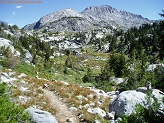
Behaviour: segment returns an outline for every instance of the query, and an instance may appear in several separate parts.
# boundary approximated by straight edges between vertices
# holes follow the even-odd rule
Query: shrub
[[[68,57],[65,62],[65,66],[71,68],[73,68],[74,61],[73,57]]]
[[[162,66],[157,66],[154,70],[154,75],[155,73],[154,77],[155,83],[155,88],[156,88],[164,92],[164,67]]]
[[[5,56],[4,59],[3,58],[1,62],[2,66],[3,66],[7,68],[12,68],[16,65],[19,60],[19,58],[17,57],[12,53],[10,48],[8,46],[7,48],[3,47],[1,48],[2,52],[1,50],[3,56]]]
[[[9,68],[10,64],[9,60],[6,58],[2,58],[4,59],[0,60],[0,65],[2,65],[4,67]]]
[[[95,78],[94,79],[93,71],[89,68],[88,67],[87,73],[83,78],[83,82],[85,83],[88,82],[92,82],[90,83],[94,82]]]
[[[10,100],[8,96],[5,92],[6,92],[7,85],[4,83],[2,84],[0,84],[0,113],[1,111],[0,116],[0,122],[5,123],[10,123],[25,122],[30,122],[29,120],[29,116],[28,114],[23,112],[24,111],[23,107],[19,106],[17,106],[13,103]]]

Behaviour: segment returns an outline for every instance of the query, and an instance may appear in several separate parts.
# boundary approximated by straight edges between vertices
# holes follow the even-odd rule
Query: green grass
[[[68,74],[61,73],[54,75],[53,79],[61,81],[71,82],[76,83],[82,83],[82,79],[81,79],[83,75],[82,73],[80,76],[80,74],[72,70],[68,70]]]
[[[108,55],[107,53],[95,52],[91,52],[93,53],[87,53],[82,55],[76,56],[70,55],[72,56],[57,56],[49,61],[52,63],[51,70],[49,66],[49,68],[45,68],[44,65],[44,60],[40,59],[35,66],[35,67],[23,61],[19,62],[14,68],[14,70],[20,73],[24,73],[30,76],[34,77],[37,75],[36,72],[38,72],[38,76],[40,78],[44,78],[50,80],[52,79],[60,81],[64,81],[73,83],[77,83],[84,86],[92,86],[95,84],[91,83],[83,83],[82,79],[87,73],[88,68],[91,68],[93,72],[93,75],[98,75],[101,73],[101,69],[105,64],[107,62],[100,59],[101,60],[95,60],[96,57],[99,56],[104,59],[107,59]],[[70,57],[73,61],[73,68],[67,68],[65,66],[65,62],[68,57]],[[87,59],[88,60],[84,62],[85,59]],[[65,71],[66,68],[66,72]]]
[[[35,72],[36,72],[34,67],[31,65],[30,65],[27,63],[23,61],[19,62],[14,68],[14,70],[20,73],[24,73],[28,75],[33,76],[33,77],[37,75],[36,74]]]
[[[92,83],[81,83],[81,86],[86,87],[91,87],[95,85]]]

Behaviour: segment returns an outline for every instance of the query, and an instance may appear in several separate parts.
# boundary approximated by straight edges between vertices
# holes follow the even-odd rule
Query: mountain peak
[[[140,15],[137,15],[129,12],[118,10],[108,5],[103,5],[101,6],[93,6],[87,7],[84,11],[80,13],[70,8],[54,12],[50,14],[44,16],[36,23],[31,26],[26,26],[27,28],[25,29],[31,29],[31,28],[35,30],[39,29],[43,29],[47,28],[51,30],[58,31],[81,31],[95,28],[108,27],[114,26],[119,28],[126,29],[136,26],[139,26],[144,23],[150,23],[151,21],[145,18]]]
[[[71,8],[66,8],[68,9],[64,9],[64,11],[76,11]]]
[[[46,23],[50,23],[58,20],[64,17],[71,17],[69,16],[74,17],[82,17],[82,15],[76,11],[70,8],[69,8],[62,10],[53,12],[53,13],[46,15],[40,18],[39,22],[38,22],[40,26],[42,26],[46,24]]]
[[[103,5],[101,6],[91,6],[86,8],[82,13],[90,11],[93,12],[110,12],[111,13],[119,11],[118,10],[108,5]]]

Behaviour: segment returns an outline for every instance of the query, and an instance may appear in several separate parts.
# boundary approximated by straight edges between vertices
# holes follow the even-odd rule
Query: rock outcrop
[[[0,49],[2,47],[6,48],[5,49],[9,47],[9,49],[12,51],[10,52],[17,56],[20,56],[20,54],[13,46],[11,41],[0,37]]]
[[[17,79],[15,78],[10,77],[10,75],[4,72],[0,72],[0,83],[4,82],[8,84],[9,85],[11,85],[15,82],[13,81],[17,81]]]
[[[46,111],[44,111],[37,109],[32,108],[28,108],[24,110],[26,111],[24,112],[28,112],[29,113],[32,120],[36,123],[58,123],[56,119],[53,115],[50,115],[52,114]]]
[[[97,115],[101,117],[105,117],[106,116],[106,112],[100,108],[96,107],[98,108],[88,108],[88,110],[87,111],[92,114]]]
[[[25,52],[25,56],[24,61],[26,61],[31,62],[33,58],[31,54],[28,50],[24,50]]]
[[[116,115],[116,117],[120,117],[124,114],[126,115],[130,115],[131,113],[135,111],[135,106],[136,104],[140,104],[145,107],[148,107],[147,96],[145,90],[146,89],[141,88],[137,90],[133,90],[125,91],[119,94],[117,98],[112,102],[111,103],[109,106],[109,112],[114,111]],[[160,109],[161,111],[164,110],[164,106],[163,101],[162,103],[164,97],[164,93],[159,90],[155,89],[152,90],[152,95],[150,100],[151,100],[153,104],[154,99],[155,97],[158,101],[159,104],[160,102]]]

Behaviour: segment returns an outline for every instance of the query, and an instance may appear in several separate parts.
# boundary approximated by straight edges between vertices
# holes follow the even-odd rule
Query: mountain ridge
[[[0,20],[0,24],[8,25],[8,23],[4,21]]]
[[[108,5],[103,5],[101,6],[92,6],[85,8],[82,12],[78,12],[72,9],[71,8],[53,12],[42,17],[41,17],[39,21],[32,24],[29,24],[23,27],[26,30],[33,30],[44,29],[48,29],[53,32],[58,31],[82,31],[91,30],[96,28],[105,27],[120,27],[124,29],[127,29],[135,26],[139,26],[144,23],[151,23],[152,21],[139,15],[135,14],[125,11],[119,10]]]

